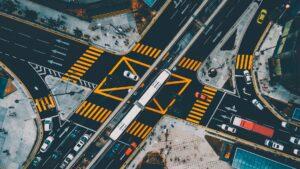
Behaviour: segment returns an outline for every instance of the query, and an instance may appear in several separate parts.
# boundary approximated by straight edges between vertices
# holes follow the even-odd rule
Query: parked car
[[[82,136],[81,137],[73,149],[74,149],[75,152],[78,152],[88,140],[89,140],[90,136],[89,134],[85,134]]]
[[[232,133],[236,133],[236,128],[230,126],[225,124],[222,124],[221,127],[221,129]]]
[[[290,137],[289,141],[292,143],[297,144],[295,145],[300,145],[300,138],[298,138],[291,136],[293,137]]]
[[[126,70],[123,72],[123,76],[134,81],[138,81],[139,80],[139,76],[134,74],[131,72],[127,70]]]
[[[53,127],[53,123],[52,118],[45,118],[44,123],[44,131],[46,132],[51,131]]]
[[[300,156],[300,150],[298,149],[294,149],[293,152],[295,155]]]
[[[265,145],[272,148],[279,150],[281,150],[281,152],[284,148],[285,147],[281,144],[276,142],[269,139],[266,139],[265,141]]]
[[[248,70],[244,70],[243,72],[246,83],[247,85],[248,83],[248,85],[252,83],[251,81],[251,77],[249,71]]]
[[[38,167],[39,166],[42,159],[40,158],[42,157],[37,156],[37,158],[36,156],[32,162],[32,167]]]
[[[256,99],[254,99],[252,100],[252,104],[254,104],[259,110],[263,110],[264,108],[262,104]]]
[[[62,156],[62,152],[58,151],[54,151],[54,152],[51,156],[52,161],[53,160],[57,160]]]
[[[74,156],[74,155],[70,153],[70,154],[67,155],[67,156],[63,162],[60,166],[61,169],[62,169],[66,168],[69,163],[73,160]]]
[[[285,121],[282,121],[281,124],[282,127],[285,128],[290,131],[296,132],[300,129],[298,127],[290,124]]]
[[[45,153],[49,148],[53,142],[54,141],[54,137],[50,136],[48,136],[42,145],[40,151],[43,153]]]
[[[121,156],[120,160],[124,160],[122,159],[127,156],[127,157],[131,155],[134,150],[136,149],[137,145],[137,143],[136,142],[132,142],[129,147],[125,150],[124,154]]]
[[[208,97],[206,95],[202,94],[199,92],[195,92],[195,97],[202,100],[207,100]]]
[[[262,9],[260,12],[260,13],[257,19],[257,23],[262,24],[267,14],[267,10],[266,9]]]

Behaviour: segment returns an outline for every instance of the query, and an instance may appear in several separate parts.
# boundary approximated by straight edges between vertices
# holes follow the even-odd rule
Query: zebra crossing
[[[107,119],[112,112],[112,111],[105,108],[92,103],[87,101],[84,101],[76,111],[75,114],[76,114],[82,117],[95,121],[102,123]]]
[[[193,71],[197,71],[200,66],[201,66],[201,62],[196,60],[191,59],[186,57],[182,57],[179,62],[178,65],[180,67]]]
[[[35,104],[38,111],[40,113],[47,110],[54,109],[55,107],[55,102],[53,96],[50,95],[42,98],[34,99]]]
[[[251,70],[253,65],[253,55],[238,55],[236,58],[236,69],[244,69]]]
[[[155,59],[159,56],[162,51],[159,49],[149,46],[139,43],[138,43],[133,47],[132,52],[133,52],[143,55],[148,56]]]
[[[55,77],[60,78],[63,76],[63,73],[50,68],[48,68],[44,66],[39,65],[31,62],[29,62],[30,66],[36,71],[38,75],[42,77],[44,79],[46,75],[51,75]],[[97,84],[83,80],[84,79],[81,79],[77,82],[79,82],[79,85],[87,87],[91,89],[94,89],[97,85]]]
[[[199,124],[209,106],[212,101],[212,100],[217,92],[217,89],[208,86],[204,86],[204,87],[201,92],[201,94],[205,96],[205,98],[197,98],[194,103],[191,110],[190,111],[186,119],[187,121]]]
[[[63,76],[62,79],[64,80],[68,80],[76,84],[85,73],[98,59],[104,52],[103,50],[97,48],[90,46],[84,53],[71,67]]]
[[[131,123],[126,132],[143,140],[151,131],[152,129],[153,128],[149,126],[137,121],[133,121],[135,122]]]

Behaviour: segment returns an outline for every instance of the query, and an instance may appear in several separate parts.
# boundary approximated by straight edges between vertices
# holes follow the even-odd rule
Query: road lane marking
[[[32,49],[33,51],[38,53],[46,55],[47,54],[43,52],[36,49]]]
[[[1,37],[0,37],[0,41],[1,40],[8,43],[10,41],[5,39]]]
[[[38,41],[43,43],[50,44],[50,42],[43,40],[39,39],[35,39]]]
[[[26,48],[28,47],[17,43],[14,43],[14,45],[24,48]]]

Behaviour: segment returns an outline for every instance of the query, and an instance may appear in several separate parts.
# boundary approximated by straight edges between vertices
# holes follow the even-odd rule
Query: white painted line
[[[23,33],[18,33],[19,35],[29,38],[31,38],[31,36]]]
[[[9,31],[13,31],[14,30],[7,27],[1,26],[2,29]]]
[[[5,42],[9,42],[9,41],[5,39],[0,37],[0,41],[1,40]]]
[[[26,46],[16,43],[13,44],[15,45],[23,48],[28,48]]]
[[[215,109],[215,110],[212,115],[207,124],[206,127],[208,126],[211,120],[215,114],[218,109],[218,108],[220,105],[226,94],[227,93],[223,93],[223,95],[216,108]]]
[[[53,45],[56,47],[64,50],[68,50],[68,49],[57,45]]]
[[[38,41],[42,42],[43,43],[50,44],[50,42],[39,39],[35,39]]]
[[[52,57],[59,60],[64,61],[64,59],[51,55],[50,56]]]
[[[47,54],[45,53],[35,49],[32,50],[34,51],[41,54]]]

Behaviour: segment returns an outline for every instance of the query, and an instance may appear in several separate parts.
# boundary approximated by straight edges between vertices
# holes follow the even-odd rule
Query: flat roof
[[[143,0],[149,7],[153,7],[157,0]]]
[[[232,166],[233,168],[244,169],[287,169],[296,169],[292,167],[284,164],[262,156],[246,150],[245,149],[237,148],[233,159]]]
[[[295,108],[294,112],[293,113],[292,119],[299,121],[300,121],[300,108]]]

